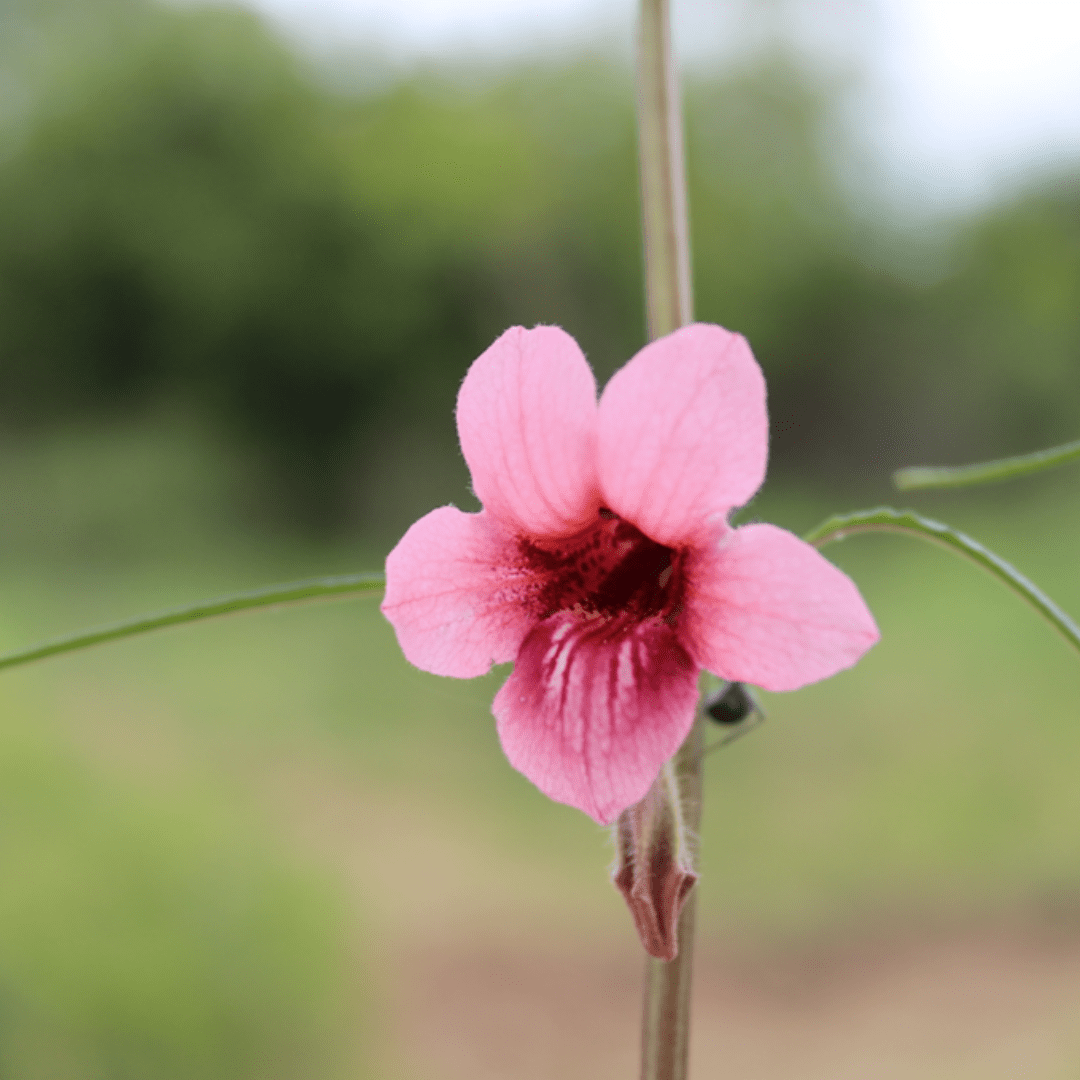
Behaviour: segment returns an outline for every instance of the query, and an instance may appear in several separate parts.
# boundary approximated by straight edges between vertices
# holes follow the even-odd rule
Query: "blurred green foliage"
[[[334,525],[350,514],[370,526],[387,472],[372,471],[371,459],[409,452],[464,481],[453,459],[452,399],[468,363],[510,323],[559,322],[579,339],[602,379],[643,344],[643,324],[631,85],[621,65],[597,56],[472,73],[442,68],[380,82],[375,60],[355,59],[371,86],[361,94],[331,90],[249,13],[213,8],[168,9],[137,0],[20,5],[10,0],[0,11],[9,97],[0,170],[0,423],[9,431],[91,415],[115,416],[179,403],[253,449],[283,514]],[[1080,192],[1073,177],[969,221],[940,223],[933,242],[890,229],[881,206],[858,200],[841,180],[845,163],[834,136],[844,89],[777,52],[687,88],[688,140],[698,316],[746,332],[770,379],[776,468],[870,477],[910,460],[964,458],[1023,449],[1075,434],[1080,371]],[[920,276],[888,269],[933,262]]]
[[[0,990],[0,1074],[20,1080],[256,1080],[349,1076],[343,1014],[348,943],[341,904],[328,886],[281,855],[257,827],[206,784],[155,791],[94,768],[46,727],[48,713],[6,684],[0,691],[5,724],[0,731]]]

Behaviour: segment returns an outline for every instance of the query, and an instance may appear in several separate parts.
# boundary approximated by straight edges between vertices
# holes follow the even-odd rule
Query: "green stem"
[[[692,284],[680,95],[671,49],[669,0],[641,0],[637,60],[637,108],[647,316],[650,341],[668,334],[692,321]],[[696,887],[685,900],[678,923],[679,955],[671,962],[647,960],[642,1027],[641,1080],[683,1080],[687,1077],[690,999],[696,896]],[[675,756],[688,826],[696,836],[700,818],[701,762],[699,725],[694,730]]]
[[[293,582],[230,595],[73,634],[0,656],[0,670],[61,654],[167,627],[219,616],[276,605],[290,604],[318,599],[340,597],[381,590],[386,582],[382,574],[367,573]]]
[[[642,219],[643,223],[646,303],[650,341],[668,334],[693,320],[690,252],[680,94],[671,51],[669,0],[641,0],[637,71],[637,106]]]
[[[1026,475],[1080,459],[1080,440],[1028,454],[958,467],[936,466],[920,466],[901,469],[893,474],[893,482],[899,490],[960,487],[1005,480]]]
[[[924,517],[912,511],[900,511],[886,507],[831,517],[804,537],[807,542],[820,547],[860,532],[883,531],[912,535],[939,545],[964,556],[983,568],[1025,600],[1059,630],[1066,639],[1080,652],[1080,629],[1071,617],[1033,583],[1006,561],[970,537],[943,524]]]

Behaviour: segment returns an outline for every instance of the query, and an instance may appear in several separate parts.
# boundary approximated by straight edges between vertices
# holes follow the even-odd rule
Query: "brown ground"
[[[697,967],[693,1019],[692,1076],[741,1080],[967,1080],[1074,1080],[1080,1076],[1080,942],[989,929],[925,941],[865,942],[834,962],[826,952],[783,960],[705,955]],[[517,950],[469,949],[462,943],[415,952],[404,962],[393,1004],[393,1037],[402,1076],[439,1080],[616,1080],[635,1078],[640,966],[624,955],[575,957],[527,940]]]
[[[634,1080],[637,1076],[637,1030],[642,964],[626,919],[587,909],[574,930],[566,926],[566,883],[538,880],[526,861],[512,865],[417,806],[361,796],[356,784],[291,771],[272,784],[279,806],[308,811],[293,820],[308,851],[319,851],[345,872],[375,933],[371,970],[376,997],[382,1001],[377,1077],[420,1080]],[[863,931],[771,952],[761,949],[727,950],[707,940],[698,955],[693,1015],[692,1076],[704,1080],[1080,1080],[1080,919],[1022,915],[993,923]]]

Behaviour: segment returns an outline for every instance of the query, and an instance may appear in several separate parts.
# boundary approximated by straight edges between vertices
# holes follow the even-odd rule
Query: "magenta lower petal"
[[[529,604],[534,578],[518,566],[517,541],[486,514],[466,514],[452,507],[442,507],[417,520],[387,558],[387,587],[381,610],[393,626],[404,655],[414,665],[433,674],[468,678],[487,673],[493,664],[511,661],[534,621]]]
[[[722,532],[714,543],[696,552],[687,569],[689,601],[682,622],[685,642],[699,664],[726,679],[746,682],[774,691],[789,691],[832,675],[854,664],[879,638],[877,627],[854,583],[810,545],[790,533],[769,524],[756,524]]]
[[[520,648],[513,673],[496,697],[493,707],[501,741],[510,762],[551,798],[579,808],[604,825],[613,821],[621,811],[644,797],[664,762],[673,755],[692,727],[696,706],[698,669],[667,624],[658,619],[634,624],[561,612],[536,625]]]

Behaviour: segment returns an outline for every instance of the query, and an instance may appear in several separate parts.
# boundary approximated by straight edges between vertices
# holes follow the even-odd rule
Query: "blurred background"
[[[455,392],[470,362],[509,324],[559,323],[580,341],[602,382],[644,343],[628,2],[469,3],[265,0],[250,8],[136,0],[0,0],[0,650],[83,626],[275,580],[376,568],[410,521],[440,504],[474,508],[452,421]],[[502,760],[488,706],[506,671],[463,684],[410,670],[372,600],[236,617],[41,664],[0,677],[0,1077],[24,1080],[624,1077],[635,1073],[640,962],[629,918],[607,880],[608,836],[578,812],[548,802]],[[901,464],[964,462],[1080,437],[1080,19],[1065,2],[686,3],[676,3],[685,92],[697,316],[746,333],[768,377],[773,434],[770,479],[749,512],[801,532],[831,512],[891,501],[888,472]],[[1021,603],[959,561],[899,538],[868,537],[827,550],[862,587],[884,639],[855,670],[794,695],[766,696],[766,727],[710,761],[706,778],[695,1075],[749,1078],[1080,1078],[1080,663]],[[1073,612],[1080,612],[1080,480],[1075,467],[1007,487],[902,499],[992,545]]]

